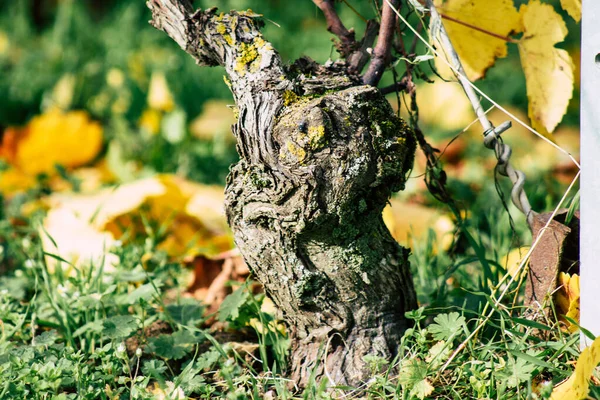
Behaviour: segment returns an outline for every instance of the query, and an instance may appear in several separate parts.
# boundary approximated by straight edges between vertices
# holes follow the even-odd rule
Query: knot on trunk
[[[376,88],[369,86],[358,86],[314,98],[310,96],[293,98],[282,111],[275,124],[273,138],[278,148],[278,160],[281,172],[293,177],[298,186],[306,185],[315,188],[314,199],[317,209],[312,214],[310,219],[323,216],[338,216],[345,219],[357,217],[365,213],[380,213],[393,192],[403,189],[414,158],[415,140],[412,132],[402,120],[395,116],[389,104]]]

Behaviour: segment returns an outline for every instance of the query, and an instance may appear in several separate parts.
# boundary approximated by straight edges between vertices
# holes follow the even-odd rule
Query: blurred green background
[[[217,111],[206,129],[214,130],[201,138],[190,132],[190,126],[198,116],[221,109],[208,106],[207,101],[221,100],[226,103],[233,103],[230,93],[222,78],[224,71],[220,68],[200,68],[164,34],[149,26],[150,13],[142,0],[1,0],[0,11],[0,131],[9,126],[21,126],[33,117],[57,105],[63,108],[85,110],[104,127],[105,154],[111,168],[121,181],[131,180],[141,173],[174,172],[194,180],[223,184],[229,165],[237,159],[234,144],[228,132],[229,124],[219,125],[217,121],[228,119]],[[193,2],[196,7],[207,8],[216,5],[222,10],[250,8],[264,15],[264,33],[288,63],[305,54],[320,62],[337,56],[320,10],[309,0],[204,0]],[[499,103],[527,113],[525,83],[516,46],[510,45],[508,58],[499,60],[479,86]],[[160,118],[160,134],[148,135],[140,126],[148,107],[148,93],[152,75],[164,75],[175,104],[174,109]],[[347,0],[355,10],[342,3],[337,5],[341,16],[348,27],[354,27],[359,39],[364,31],[365,19],[376,18],[377,12],[372,1]],[[457,129],[424,120],[422,127],[428,138],[434,142],[447,140],[457,134]],[[562,46],[578,57],[579,26],[557,6],[556,10],[562,13],[570,32],[566,42]],[[562,126],[578,126],[578,95],[576,91]],[[479,142],[469,146],[470,155],[490,154]],[[141,166],[134,173],[126,165],[132,159]],[[407,43],[412,40],[411,32],[404,28]],[[391,83],[391,77],[388,72],[381,85]],[[435,75],[426,64],[423,69],[430,77]],[[425,54],[425,46],[418,46],[418,54]],[[403,73],[403,63],[398,63],[398,73]]]

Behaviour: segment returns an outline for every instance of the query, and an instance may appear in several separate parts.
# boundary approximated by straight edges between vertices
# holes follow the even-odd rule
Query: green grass
[[[260,311],[263,295],[251,295],[244,286],[228,296],[215,318],[228,327],[229,337],[210,331],[203,303],[183,297],[185,268],[154,248],[152,235],[109,250],[121,260],[113,272],[91,265],[80,266],[69,276],[64,272],[72,266],[54,259],[55,270],[50,271],[48,261],[54,255],[43,252],[40,243],[40,216],[25,217],[5,208],[0,224],[0,265],[5,270],[0,278],[0,317],[2,321],[0,341],[0,399],[73,399],[154,398],[147,387],[178,388],[192,398],[261,399],[267,391],[279,398],[323,399],[336,397],[336,392],[327,392],[323,385],[314,385],[302,391],[295,390],[286,378],[289,339],[277,329],[255,329],[254,318],[264,326],[273,326],[274,316]],[[564,334],[552,320],[537,322],[526,320],[519,305],[518,281],[508,285],[498,258],[511,248],[511,231],[505,212],[479,213],[475,211],[462,228],[471,234],[474,246],[459,233],[458,241],[468,243],[454,255],[437,247],[434,235],[414,246],[411,259],[415,283],[422,307],[407,314],[416,323],[403,337],[396,360],[364,359],[372,372],[372,378],[360,388],[343,388],[350,398],[419,398],[433,390],[427,398],[548,398],[552,386],[569,376],[578,353],[579,334]],[[254,342],[251,354],[245,353],[237,342]],[[145,254],[150,256],[143,267],[140,261]],[[486,203],[499,202],[491,196]],[[494,227],[494,231],[485,231],[482,227]]]

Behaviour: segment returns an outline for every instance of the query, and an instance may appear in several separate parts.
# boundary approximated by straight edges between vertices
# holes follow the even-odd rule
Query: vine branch
[[[392,8],[398,8],[400,0],[391,0],[390,2],[384,1],[381,21],[377,43],[373,51],[373,57],[363,78],[363,82],[368,85],[377,86],[382,76],[385,69],[388,65],[390,61],[392,44],[394,35],[394,31],[397,21],[397,17]]]
[[[355,38],[355,34],[353,29],[347,29],[339,17],[335,9],[333,0],[313,0],[313,2],[323,13],[326,19],[328,31],[336,35],[340,40],[340,45],[338,48],[342,57],[347,58],[353,51],[357,45]]]

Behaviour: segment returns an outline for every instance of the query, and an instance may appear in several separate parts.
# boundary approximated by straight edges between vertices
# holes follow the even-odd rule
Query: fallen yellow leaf
[[[473,81],[484,77],[487,70],[494,65],[496,59],[507,56],[507,43],[506,38],[512,33],[520,30],[520,21],[519,14],[515,8],[512,0],[447,0],[442,5],[442,0],[436,0],[435,3],[443,17],[445,28],[462,63],[468,78]],[[453,76],[446,64],[436,57],[436,68],[442,71],[442,76],[448,77]],[[437,49],[443,49],[433,38]]]
[[[559,319],[565,322],[568,331],[572,333],[576,332],[579,329],[577,325],[571,323],[562,316],[568,317],[576,321],[579,321],[580,309],[579,311],[580,297],[580,291],[579,276],[576,274],[571,275],[561,272],[558,278],[558,288],[554,298],[557,314],[559,315]]]
[[[556,48],[555,44],[563,41],[568,32],[564,21],[551,5],[542,3],[538,0],[533,0],[529,3],[520,7],[524,32],[518,46],[522,65],[526,79],[527,94],[529,102],[528,109],[533,128],[551,139],[551,134],[565,114],[572,95],[574,83],[574,66],[570,57],[566,50]]]
[[[581,400],[587,398],[589,390],[589,381],[593,371],[600,362],[600,337],[597,337],[591,345],[582,351],[580,355],[574,372],[568,379],[554,388],[550,400]]]
[[[520,266],[523,259],[526,255],[529,250],[529,246],[526,246],[513,249],[501,260],[500,265],[505,268],[510,275],[514,277],[518,270],[519,265]]]
[[[171,175],[161,175],[121,185],[115,189],[106,189],[92,195],[72,194],[53,194],[47,201],[50,209],[44,222],[43,245],[46,251],[57,255],[75,264],[102,260],[108,249],[120,241],[133,240],[141,235],[148,236],[148,226],[152,227],[155,238],[158,242],[157,248],[175,259],[202,254],[211,256],[233,248],[233,240],[226,223],[223,207],[223,189],[192,183]],[[109,267],[114,260],[107,260],[104,267]],[[50,237],[56,242],[54,246]]]
[[[190,131],[192,135],[200,139],[204,139],[209,140],[221,135],[230,141],[235,139],[231,131],[231,127],[236,121],[235,115],[228,102],[216,100],[212,100],[205,103],[202,113],[190,123]]]
[[[148,96],[148,104],[152,109],[168,112],[173,110],[175,105],[174,103],[173,96],[169,88],[164,74],[159,72],[154,72],[151,77]]]
[[[8,128],[0,146],[0,156],[25,174],[34,176],[40,173],[54,174],[56,165],[58,164],[68,168],[82,166],[93,160],[98,154],[102,147],[102,128],[99,123],[90,120],[88,115],[82,111],[64,112],[54,109],[35,117],[22,129]]]
[[[582,1],[580,0],[561,0],[561,5],[564,10],[578,23],[581,19]]]
[[[12,167],[4,171],[0,172],[0,193],[8,196],[16,193],[25,191],[30,188],[36,185],[36,180],[33,176],[25,174],[20,170]]]
[[[436,209],[417,204],[407,203],[402,202],[396,199],[391,199],[390,204],[383,210],[383,219],[395,240],[401,244],[411,246],[412,241],[425,240],[430,228],[436,233],[437,244],[442,248],[447,249],[451,245],[455,226],[453,221],[447,216]]]

